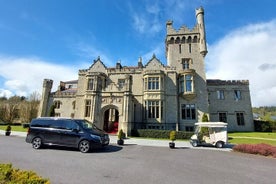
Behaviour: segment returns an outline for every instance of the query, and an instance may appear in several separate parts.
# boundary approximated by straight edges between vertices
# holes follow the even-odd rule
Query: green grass
[[[27,128],[23,128],[23,126],[11,126],[12,129],[10,130],[12,131],[27,132]],[[0,129],[2,130],[6,130],[7,125],[0,125]]]
[[[275,146],[276,146],[276,133],[268,132],[237,132],[235,133],[228,133],[229,143],[236,144],[258,144],[262,143],[269,144]]]

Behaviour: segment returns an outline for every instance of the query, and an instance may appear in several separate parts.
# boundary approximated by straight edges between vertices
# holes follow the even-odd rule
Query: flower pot
[[[123,139],[119,139],[118,141],[117,139],[117,144],[119,145],[123,145],[124,144],[124,140]]]
[[[6,131],[5,134],[6,136],[10,136],[11,132],[12,131]]]
[[[171,149],[175,148],[175,143],[174,142],[170,142],[169,145],[169,146]]]

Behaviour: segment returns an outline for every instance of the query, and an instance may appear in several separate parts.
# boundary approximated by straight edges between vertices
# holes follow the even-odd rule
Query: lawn
[[[27,128],[23,128],[23,126],[11,126],[12,130],[11,128],[11,131],[18,131],[23,132],[27,132]],[[0,125],[0,130],[6,130],[7,125]]]
[[[276,146],[276,133],[268,132],[237,132],[233,133],[228,133],[228,139],[229,143],[236,144],[258,144],[262,143],[269,144],[271,145]]]

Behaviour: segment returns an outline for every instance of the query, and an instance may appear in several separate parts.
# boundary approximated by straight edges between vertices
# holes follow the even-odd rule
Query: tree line
[[[26,123],[30,122],[33,118],[37,117],[38,109],[40,100],[40,96],[38,92],[34,92],[27,98],[23,96],[13,96],[9,98],[4,97],[0,97],[0,122],[11,124],[14,123]]]
[[[261,120],[269,121],[273,121],[274,120],[270,117],[275,116],[276,116],[276,106],[263,106],[259,107],[253,107],[252,109],[253,113],[255,113],[259,115]]]

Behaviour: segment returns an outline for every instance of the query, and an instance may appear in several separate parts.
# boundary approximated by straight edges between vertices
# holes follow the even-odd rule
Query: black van
[[[88,121],[83,119],[58,118],[51,118],[46,117],[44,118],[37,118],[32,120],[29,127],[26,139],[26,143],[32,143],[33,148],[38,149],[45,145],[54,145],[78,148],[81,152],[86,153],[92,148],[97,147],[103,147],[108,145],[110,140],[109,135],[102,130],[96,127],[95,125]]]

